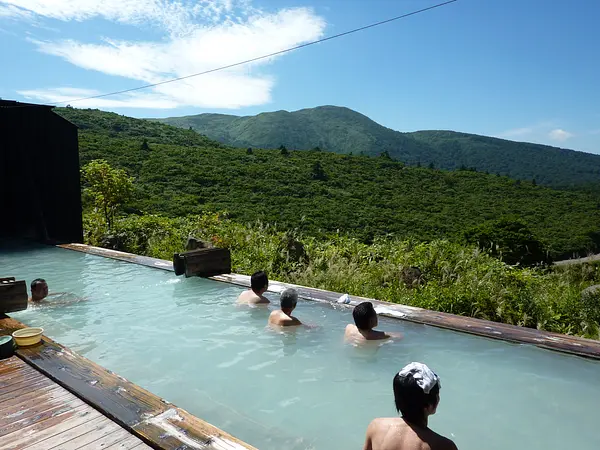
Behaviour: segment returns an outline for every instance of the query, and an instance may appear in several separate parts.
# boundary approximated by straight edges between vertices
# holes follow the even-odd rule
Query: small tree
[[[150,147],[148,143],[147,139],[144,138],[142,143],[141,146],[141,150],[145,152],[150,151]]]
[[[124,170],[111,167],[105,160],[93,160],[82,168],[82,175],[85,185],[84,192],[92,201],[95,208],[103,213],[105,219],[109,229],[111,228],[114,220],[115,213],[120,205],[130,199],[133,192],[133,178],[129,177]]]
[[[393,160],[392,159],[388,151],[386,150],[380,154],[380,156],[381,158],[389,160]]]
[[[314,180],[326,181],[328,177],[321,164],[320,161],[316,161],[313,165],[312,167],[312,171],[311,175]]]
[[[248,149],[247,147],[247,155],[253,155],[253,149],[249,147]]]
[[[289,151],[287,149],[284,145],[281,145],[279,148],[280,151],[282,156],[287,156],[289,155]]]

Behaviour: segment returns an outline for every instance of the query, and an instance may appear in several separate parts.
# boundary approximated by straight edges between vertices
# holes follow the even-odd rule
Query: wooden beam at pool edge
[[[480,336],[514,343],[534,345],[541,348],[575,355],[593,359],[600,360],[600,341],[555,333],[469,317],[433,311],[415,307],[356,296],[351,296],[352,302],[347,306],[352,307],[363,301],[371,301],[381,315],[388,317]],[[164,260],[81,244],[65,244],[58,247],[109,258],[173,272],[172,262]],[[286,287],[293,287],[299,291],[299,295],[304,299],[334,304],[341,294],[329,291],[269,280],[269,292],[279,292]],[[250,287],[250,277],[237,274],[223,274],[209,278],[213,280],[246,287]]]
[[[257,449],[144,389],[44,336],[42,344],[17,349],[16,355],[28,364],[127,430],[153,448],[159,450],[174,450],[183,448],[209,450],[257,450]],[[7,335],[26,326],[20,322],[7,316],[0,315],[0,335]]]

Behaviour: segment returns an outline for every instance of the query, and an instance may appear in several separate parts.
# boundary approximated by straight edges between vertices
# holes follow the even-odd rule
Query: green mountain
[[[135,179],[137,191],[135,199],[129,206],[129,212],[159,213],[174,217],[210,211],[227,211],[232,218],[243,223],[260,221],[282,229],[298,228],[311,235],[326,236],[341,230],[366,242],[378,235],[391,234],[423,240],[441,237],[460,241],[464,231],[485,221],[508,215],[519,216],[529,223],[535,234],[549,246],[553,257],[569,256],[573,253],[583,254],[600,248],[600,198],[583,192],[556,190],[500,176],[468,171],[446,171],[409,167],[384,157],[373,158],[314,151],[291,151],[286,155],[279,151],[237,149],[224,146],[192,131],[100,111],[57,108],[55,111],[79,126],[80,159],[82,165],[94,159],[105,159],[112,165],[126,169]]]
[[[283,145],[289,149],[305,150],[317,147],[334,153],[374,156],[387,152],[394,159],[413,166],[422,165],[452,170],[464,167],[524,180],[534,180],[538,183],[558,187],[572,187],[600,182],[600,155],[596,155],[537,144],[518,142],[489,137],[450,131],[422,131],[407,133],[395,131],[380,125],[363,115],[347,108],[331,106],[323,106],[294,112],[280,111],[245,117],[217,114],[204,114],[155,120],[171,125],[196,131],[220,142],[234,146],[273,149]]]

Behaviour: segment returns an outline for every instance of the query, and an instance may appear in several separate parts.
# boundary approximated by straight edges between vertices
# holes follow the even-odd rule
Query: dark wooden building
[[[53,112],[53,106],[40,105],[0,100],[0,237],[22,237],[50,243],[82,242],[83,236],[77,127]]]

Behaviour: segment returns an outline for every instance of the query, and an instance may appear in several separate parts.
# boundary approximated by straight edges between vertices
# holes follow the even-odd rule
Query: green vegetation
[[[84,203],[86,202],[86,197],[89,197],[88,202],[91,201],[96,211],[101,211],[110,230],[118,207],[130,199],[133,191],[133,179],[129,177],[123,169],[118,169],[112,168],[105,160],[95,160],[83,167],[82,172],[85,187],[83,191]]]
[[[530,230],[528,224],[517,218],[510,218],[506,217],[498,220],[486,222],[465,232],[465,237],[467,242],[475,244],[480,248],[484,250],[489,250],[492,255],[498,257],[507,264],[514,265],[532,266],[542,263],[549,263],[550,259],[547,250],[542,242],[539,241]]]
[[[345,155],[319,151],[290,151],[283,145],[279,151],[228,148],[187,130],[96,111],[59,110],[77,124],[85,124],[79,135],[84,181],[84,195],[86,243],[167,259],[183,249],[189,235],[232,250],[234,272],[249,274],[259,269],[266,270],[273,279],[469,316],[599,339],[600,291],[582,297],[582,290],[600,282],[600,264],[552,267],[533,265],[550,257],[597,249],[600,242],[600,202],[596,194],[553,190],[527,182],[465,170],[450,172],[428,168],[410,168],[394,160],[384,149],[377,158]],[[102,190],[117,177],[119,186],[131,184],[133,175],[134,195],[115,196],[105,215]],[[403,270],[416,266],[423,272],[421,283],[406,285]]]
[[[504,177],[463,170],[452,172],[423,168],[410,168],[385,156],[373,158],[337,154],[319,151],[280,151],[236,149],[225,147],[187,130],[92,110],[60,109],[59,111],[80,127],[80,156],[82,165],[99,158],[135,177],[135,196],[127,205],[127,212],[159,214],[175,218],[210,211],[227,211],[235,223],[254,223],[258,220],[271,224],[278,230],[299,229],[303,234],[325,239],[340,232],[367,244],[379,237],[425,241],[444,238],[460,244],[466,231],[484,222],[506,216],[516,216],[528,224],[534,236],[548,248],[550,256],[556,259],[598,250],[600,243],[600,199],[590,193],[559,191]],[[121,131],[115,132],[116,123]]]
[[[275,149],[282,145],[289,149],[306,150],[316,148],[338,153],[373,156],[386,152],[394,159],[412,166],[433,166],[444,169],[474,168],[481,172],[497,173],[514,178],[556,187],[567,187],[597,184],[600,180],[600,156],[542,145],[510,141],[489,137],[450,131],[421,131],[410,133],[401,133],[382,126],[365,116],[347,108],[324,106],[294,112],[280,111],[245,117],[216,114],[207,114],[159,119],[164,123],[187,129],[191,128],[218,141],[234,146]]]
[[[184,248],[186,238],[191,234],[217,246],[231,248],[234,272],[250,274],[259,269],[267,271],[272,279],[447,312],[598,339],[598,320],[600,316],[600,295],[589,295],[582,308],[581,293],[583,289],[600,281],[600,265],[565,266],[551,270],[539,268],[515,268],[504,263],[474,246],[464,246],[444,240],[435,240],[428,243],[405,240],[378,238],[370,245],[343,235],[331,235],[327,240],[304,236],[295,231],[281,232],[270,226],[259,222],[252,225],[242,225],[220,215],[207,213],[198,217],[176,218],[131,215],[117,220],[111,233],[102,224],[102,217],[91,213],[85,216],[86,241],[94,245],[107,245],[122,250],[167,259]],[[400,277],[403,268],[418,266],[423,272],[424,282],[418,287],[408,288]],[[289,240],[302,242],[308,257],[299,257],[289,250]]]

